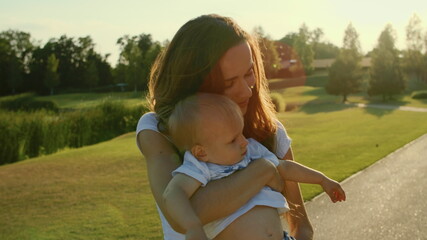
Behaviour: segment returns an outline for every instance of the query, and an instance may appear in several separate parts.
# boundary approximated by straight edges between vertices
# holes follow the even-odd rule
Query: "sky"
[[[119,54],[119,47],[116,43],[118,38],[127,35],[151,34],[153,40],[161,42],[172,39],[177,30],[186,22],[191,19],[204,14],[215,13],[233,18],[236,22],[246,30],[250,32],[257,26],[261,26],[272,39],[278,40],[291,32],[297,32],[300,26],[304,23],[312,30],[320,27],[324,33],[323,40],[341,47],[345,29],[351,22],[359,34],[359,38],[364,54],[376,46],[378,37],[387,24],[391,24],[396,32],[397,39],[396,44],[400,50],[406,47],[405,29],[411,17],[416,14],[420,17],[424,31],[427,31],[427,0],[421,0],[304,0],[216,0],[212,1],[202,0],[75,0],[0,0],[0,32],[10,29],[22,31],[30,33],[33,39],[44,45],[50,38],[58,38],[62,35],[75,38],[89,36],[94,40],[97,52],[103,55],[107,53],[111,54],[108,60],[114,66],[117,62]]]

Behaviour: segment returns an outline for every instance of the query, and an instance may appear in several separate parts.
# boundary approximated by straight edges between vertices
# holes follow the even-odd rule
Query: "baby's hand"
[[[343,201],[347,200],[346,199],[346,196],[344,191],[339,183],[327,177],[325,177],[325,178],[321,183],[321,185],[324,190],[329,196],[332,202]]]
[[[202,227],[193,227],[195,228],[190,228],[186,233],[186,240],[209,240],[206,235]]]

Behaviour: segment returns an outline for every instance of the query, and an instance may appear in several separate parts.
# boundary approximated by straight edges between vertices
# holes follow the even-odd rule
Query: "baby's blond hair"
[[[205,93],[199,93],[178,102],[169,118],[168,123],[169,133],[172,139],[179,150],[190,150],[194,145],[198,144],[202,137],[200,135],[204,128],[208,128],[210,127],[205,125],[203,120],[208,117],[214,118],[222,123],[227,124],[239,123],[243,125],[243,118],[242,113],[238,105],[228,98],[222,95]]]

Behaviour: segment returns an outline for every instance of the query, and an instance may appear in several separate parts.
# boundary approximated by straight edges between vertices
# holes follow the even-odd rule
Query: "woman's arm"
[[[267,184],[273,188],[280,189],[282,185],[280,176],[273,164],[266,160],[261,159],[251,163],[248,167],[225,178],[209,182],[204,188],[201,188],[192,196],[191,201],[193,207],[203,224],[226,216],[232,213],[245,204],[250,199],[254,196]],[[137,137],[137,143],[146,160],[149,183],[156,202],[171,226],[178,232],[184,232],[169,216],[162,200],[163,193],[172,177],[171,172],[177,168],[181,163],[179,158],[171,144],[164,136],[157,132],[150,130],[142,130]]]
[[[200,220],[194,211],[192,207],[189,199],[194,193],[201,185],[201,183],[195,179],[189,176],[179,173],[173,177],[167,186],[163,194],[163,199],[169,215],[185,230],[186,239],[195,239],[197,240],[208,239],[203,229],[203,226]]]
[[[302,197],[300,188],[298,183],[290,181],[285,181],[285,185],[283,193],[289,203],[291,209],[286,215],[292,236],[299,240],[309,240],[313,239],[313,229],[309,220],[304,204]],[[290,147],[288,151],[282,160],[294,160],[292,150]]]
[[[280,192],[283,191],[284,183],[274,164],[267,160],[263,159],[259,159],[249,164],[245,169],[236,172],[224,178],[209,182],[204,188],[200,188],[193,196],[191,199],[193,207],[198,214],[204,224],[208,223],[214,220],[230,215],[246,203],[262,189],[266,185]]]

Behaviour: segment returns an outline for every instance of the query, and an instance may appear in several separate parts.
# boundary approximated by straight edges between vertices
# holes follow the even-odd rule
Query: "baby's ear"
[[[200,161],[206,162],[208,161],[207,154],[204,147],[200,145],[196,144],[191,148],[191,152],[194,157],[195,157]]]

